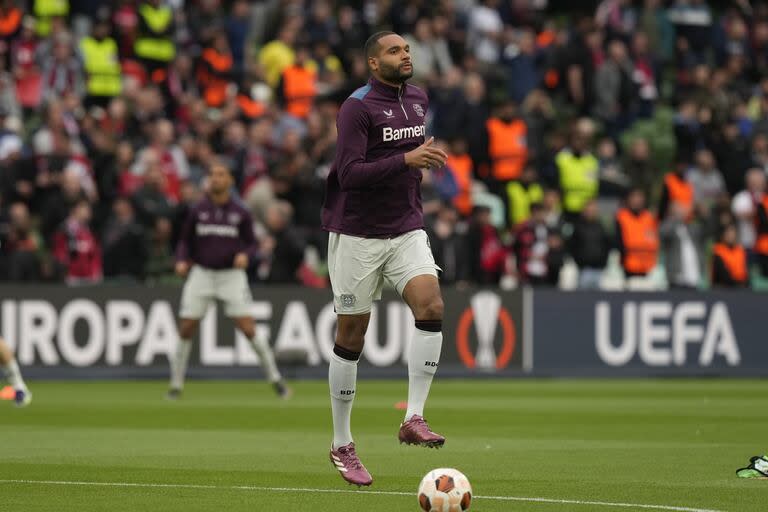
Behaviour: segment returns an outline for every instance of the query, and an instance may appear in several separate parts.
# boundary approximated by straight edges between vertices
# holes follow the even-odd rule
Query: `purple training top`
[[[337,118],[338,138],[335,159],[327,180],[325,202],[322,211],[322,227],[328,231],[367,238],[386,238],[423,228],[420,182],[422,177],[420,169],[406,166],[403,154],[418,147],[425,141],[425,117],[428,106],[427,94],[416,86],[405,84],[399,89],[371,79],[367,85],[355,91],[342,105]]]
[[[189,213],[182,230],[176,252],[176,260],[181,261],[191,260],[197,264],[210,269],[223,269],[232,268],[235,255],[240,252],[246,252],[251,259],[257,252],[257,243],[254,235],[251,215],[245,208],[231,199],[225,204],[219,206],[206,197],[197,204]]]

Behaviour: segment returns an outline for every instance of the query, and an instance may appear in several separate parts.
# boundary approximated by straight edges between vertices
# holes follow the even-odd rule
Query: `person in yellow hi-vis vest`
[[[571,145],[558,153],[555,158],[562,195],[563,209],[566,219],[572,222],[577,219],[587,203],[597,195],[599,186],[599,160],[589,151],[593,129],[585,122],[579,121],[574,129],[571,139]]]
[[[142,61],[151,80],[157,83],[164,81],[168,66],[174,59],[176,55],[176,47],[174,39],[175,27],[173,10],[169,5],[163,5],[162,0],[146,0],[141,3],[138,9],[138,34],[134,46],[135,55]]]
[[[64,17],[68,16],[70,9],[70,4],[69,0],[34,0],[33,8],[33,12],[36,22],[35,26],[37,35],[42,38],[47,37],[51,31],[51,24],[53,19],[59,17]]]
[[[530,209],[531,204],[543,202],[544,196],[544,190],[538,182],[538,174],[535,168],[529,164],[524,169],[519,180],[509,182],[506,186],[508,219],[509,225],[513,228],[528,220],[531,214]]]
[[[107,20],[98,20],[94,26],[91,35],[83,38],[80,43],[80,51],[86,74],[86,94],[85,103],[87,107],[95,106],[106,107],[111,99],[119,95],[122,91],[121,68],[117,45],[113,38],[109,37],[110,26]]]

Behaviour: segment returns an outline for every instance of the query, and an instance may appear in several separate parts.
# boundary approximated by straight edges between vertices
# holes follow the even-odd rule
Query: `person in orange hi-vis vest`
[[[198,71],[198,80],[203,90],[203,98],[208,106],[216,108],[223,106],[228,97],[230,87],[233,77],[233,60],[226,34],[222,32],[217,34],[213,39],[210,46],[203,51]]]
[[[450,144],[446,165],[452,172],[456,180],[458,190],[458,194],[454,197],[453,202],[455,209],[464,217],[470,217],[474,204],[472,197],[472,185],[474,174],[474,165],[472,160],[467,151],[468,145],[466,140],[462,138],[456,138]]]
[[[756,229],[757,235],[754,249],[762,276],[768,277],[768,194],[763,194],[755,199],[757,204],[755,206],[756,214]]]
[[[718,242],[713,246],[711,283],[713,287],[747,287],[749,283],[749,269],[747,253],[744,247],[738,243],[738,233],[735,225],[729,224],[723,229]]]
[[[627,277],[637,277],[647,275],[657,264],[660,243],[657,220],[645,206],[645,194],[640,188],[634,188],[629,191],[624,207],[620,208],[616,215],[618,245],[620,250],[622,267]]]
[[[685,209],[693,214],[694,208],[694,188],[686,178],[686,173],[687,165],[684,163],[678,163],[674,172],[670,172],[665,175],[659,207],[658,217],[661,222],[667,217],[671,203],[681,204]]]
[[[491,163],[491,176],[499,191],[503,191],[504,185],[508,182],[519,178],[528,159],[527,126],[524,120],[518,116],[517,107],[513,101],[507,100],[498,108],[497,115],[486,121],[486,127],[488,134],[488,153]]]
[[[313,106],[317,91],[317,81],[316,64],[311,60],[308,48],[304,47],[298,47],[294,63],[283,71],[277,91],[279,102],[290,115],[302,119],[307,117]]]

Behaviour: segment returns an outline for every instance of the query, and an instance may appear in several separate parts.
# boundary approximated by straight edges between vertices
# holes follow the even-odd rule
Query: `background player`
[[[249,263],[249,259],[256,254],[257,246],[250,213],[231,198],[230,191],[234,181],[228,167],[215,162],[209,170],[209,194],[191,210],[182,231],[177,250],[176,272],[182,276],[189,275],[182,291],[179,326],[179,341],[176,353],[171,361],[171,379],[168,397],[174,399],[180,397],[191,349],[191,340],[211,301],[217,299],[224,303],[226,315],[233,320],[237,328],[245,335],[260,358],[267,378],[273,385],[277,394],[284,399],[290,397],[290,390],[285,384],[276,365],[272,351],[267,341],[258,336],[250,309],[252,298],[245,270]]]
[[[429,100],[422,90],[405,82],[413,73],[409,46],[401,36],[391,32],[380,32],[370,37],[365,46],[366,57],[372,77],[367,85],[354,92],[342,105],[337,119],[338,139],[335,160],[327,181],[326,198],[322,213],[323,228],[330,232],[328,262],[338,320],[337,335],[329,370],[334,433],[331,460],[346,481],[359,485],[371,485],[372,478],[357,456],[350,429],[351,410],[356,391],[357,364],[362,351],[373,300],[379,299],[385,278],[410,306],[416,320],[415,334],[411,341],[408,366],[409,378],[408,409],[398,437],[402,443],[439,447],[446,439],[431,431],[423,417],[423,410],[438,363],[442,344],[441,326],[443,306],[434,259],[424,229],[420,187],[422,168],[442,167],[448,157],[443,151],[432,146],[433,138],[426,142],[424,122]]]
[[[0,366],[3,370],[9,384],[15,391],[15,395],[14,399],[15,403],[18,407],[25,407],[31,403],[32,397],[24,381],[18,365],[10,348],[4,340],[0,337]]]

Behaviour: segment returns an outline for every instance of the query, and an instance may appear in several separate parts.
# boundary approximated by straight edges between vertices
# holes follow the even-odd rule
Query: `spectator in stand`
[[[157,218],[172,218],[174,209],[165,192],[167,188],[166,183],[166,179],[160,168],[160,164],[156,157],[150,153],[146,153],[145,158],[146,170],[144,174],[144,185],[133,194],[132,198],[135,208],[138,221],[147,229],[152,228],[156,223]]]
[[[573,231],[568,241],[569,251],[579,269],[579,289],[599,289],[603,272],[607,264],[609,252],[613,245],[611,237],[600,220],[597,202],[593,200],[586,204],[580,218],[573,224]]]
[[[716,162],[710,150],[703,149],[696,152],[695,165],[687,170],[687,180],[691,185],[693,189],[693,197],[695,209],[705,216],[709,215],[718,197],[726,192],[724,182],[721,173],[716,167]]]
[[[141,281],[145,275],[145,266],[147,258],[147,247],[144,228],[136,222],[133,205],[127,198],[117,198],[113,204],[113,214],[106,224],[106,228],[102,236],[104,259],[104,277],[110,279],[124,281]]]
[[[175,142],[174,126],[170,120],[162,118],[153,123],[151,145],[144,149],[138,157],[133,172],[138,175],[143,176],[150,165],[158,165],[165,178],[165,187],[164,191],[169,201],[175,204],[179,199],[181,182],[189,177],[189,164],[183,151]]]
[[[723,229],[718,241],[713,247],[711,275],[712,286],[722,288],[744,288],[749,286],[749,268],[747,252],[743,246],[738,243],[738,232],[736,226],[731,224]]]
[[[459,232],[459,219],[458,212],[451,203],[444,203],[438,211],[434,221],[427,231],[430,240],[430,244],[436,263],[441,269],[440,279],[442,284],[449,285],[460,284],[465,286],[469,275],[467,247],[464,235]]]
[[[570,146],[560,151],[555,158],[559,179],[559,185],[562,192],[563,209],[567,221],[575,221],[580,215],[587,202],[596,197],[599,186],[599,162],[590,150],[594,129],[592,122],[582,117],[575,125],[572,132]]]
[[[616,140],[633,121],[636,114],[637,91],[633,77],[632,63],[629,58],[626,46],[621,40],[612,40],[608,46],[607,57],[597,69],[595,79],[595,95],[596,99],[595,110],[596,117],[606,124],[607,133]]]
[[[7,279],[11,281],[39,281],[45,277],[43,271],[43,252],[45,248],[42,238],[38,232],[33,228],[29,210],[24,203],[15,203],[9,206],[9,230],[4,241],[2,249],[6,254],[5,262]]]
[[[432,21],[425,17],[417,20],[413,33],[404,37],[410,46],[410,53],[414,61],[420,63],[414,70],[413,80],[418,83],[431,84],[436,82],[439,76],[445,73],[453,68],[453,63],[445,39],[435,39],[433,32]]]
[[[271,283],[294,284],[298,282],[298,271],[304,257],[304,250],[305,244],[292,224],[293,209],[289,202],[278,200],[269,205],[266,210],[265,223],[268,235],[260,240],[261,244],[260,252],[262,256],[259,272],[263,274],[265,281]]]
[[[659,237],[657,219],[646,207],[646,199],[642,190],[636,188],[629,191],[624,206],[618,210],[616,217],[616,227],[617,243],[621,256],[621,263],[625,276],[629,279],[647,276],[656,266],[659,254]]]
[[[61,268],[65,281],[68,285],[91,284],[100,282],[102,278],[102,257],[100,243],[91,230],[89,226],[91,219],[91,206],[86,200],[80,200],[73,207],[69,215],[53,238],[53,257]]]
[[[624,197],[630,185],[630,178],[623,172],[622,163],[618,156],[618,152],[615,141],[609,137],[605,137],[598,142],[596,151],[599,164],[599,189],[601,197]]]
[[[154,228],[150,233],[146,263],[144,269],[147,280],[151,283],[158,284],[179,284],[179,279],[174,270],[175,260],[171,244],[173,231],[171,222],[167,218],[157,217]]]
[[[558,233],[551,230],[546,224],[546,213],[541,203],[532,203],[530,207],[531,215],[529,219],[521,224],[515,229],[512,250],[515,257],[518,279],[521,284],[542,285],[556,286],[559,280],[559,274],[564,258],[563,242]]]
[[[51,54],[46,56],[42,62],[42,98],[49,101],[56,98],[61,98],[66,92],[73,92],[78,96],[82,96],[84,89],[84,77],[82,67],[74,52],[72,35],[67,32],[62,32],[54,36]]]
[[[466,136],[468,143],[468,152],[478,172],[478,177],[487,177],[490,173],[489,167],[488,140],[486,123],[490,115],[487,99],[485,83],[481,76],[475,73],[468,73],[464,81],[464,94],[467,101],[462,105],[464,113],[462,121],[463,131],[461,136]]]
[[[239,77],[244,71],[248,49],[248,42],[251,22],[250,18],[251,14],[248,0],[235,0],[232,4],[231,12],[225,23],[225,29],[229,45],[232,55],[234,69],[234,73]]]
[[[741,188],[744,182],[745,172],[752,166],[749,142],[740,132],[738,124],[733,120],[729,120],[718,134],[716,133],[710,146],[717,159],[718,165],[723,175],[727,190],[731,195],[735,195]]]
[[[471,279],[474,283],[482,285],[497,285],[506,269],[507,252],[502,244],[496,229],[491,222],[491,210],[486,206],[474,206],[472,218],[467,235],[467,244],[469,259],[469,266]]]
[[[483,0],[470,9],[469,16],[467,38],[467,46],[472,55],[483,64],[489,66],[496,64],[500,56],[500,42],[502,37],[504,25],[498,10],[499,0]]]
[[[502,54],[501,62],[505,69],[508,95],[518,104],[522,104],[531,92],[540,85],[541,75],[538,66],[538,58],[536,46],[536,34],[531,28],[525,28],[516,33],[511,30],[507,31],[507,44]]]
[[[527,127],[528,135],[528,160],[534,164],[538,169],[544,168],[552,156],[546,151],[546,139],[555,128],[555,109],[549,96],[541,89],[535,89],[529,93],[522,105],[522,115]]]
[[[648,35],[643,32],[636,32],[632,39],[632,56],[634,63],[633,80],[637,83],[639,99],[638,111],[637,113],[639,118],[652,118],[654,112],[655,104],[659,96],[657,86],[656,67],[656,63],[653,56]]]
[[[756,227],[758,222],[757,213],[757,205],[760,204],[768,191],[766,184],[766,175],[761,169],[753,168],[748,171],[746,175],[745,182],[746,188],[734,196],[732,202],[732,211],[737,221],[738,235],[739,244],[743,246],[751,253],[754,249],[755,243],[757,238]]]
[[[41,217],[41,231],[45,241],[50,242],[53,235],[60,226],[62,219],[65,219],[69,213],[77,203],[83,200],[88,200],[87,196],[82,186],[81,179],[77,171],[70,168],[61,174],[59,185],[48,197],[39,213]]]
[[[663,251],[665,256],[664,261],[667,278],[670,287],[676,289],[698,289],[703,275],[703,267],[700,255],[702,251],[703,235],[701,224],[692,221],[692,203],[672,202],[669,207],[669,213],[658,228]]]

